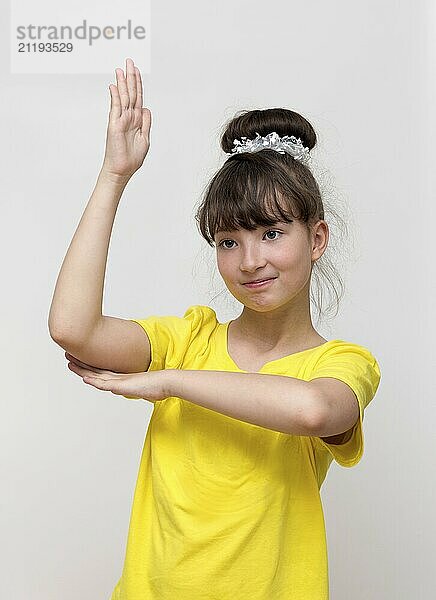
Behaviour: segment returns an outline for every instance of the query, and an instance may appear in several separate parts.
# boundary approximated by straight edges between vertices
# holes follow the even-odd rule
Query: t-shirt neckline
[[[228,363],[239,372],[249,373],[252,371],[247,371],[240,368],[229,354],[228,347],[228,331],[229,325],[232,321],[231,319],[225,323],[220,323],[220,330],[221,334],[220,341],[223,355],[224,355]],[[312,352],[319,348],[324,347],[335,342],[339,342],[342,340],[336,339],[334,340],[329,340],[311,348],[296,352],[290,354],[264,363],[257,373],[261,372],[270,365],[278,363],[285,360],[290,360],[294,357],[296,357],[306,353]]]

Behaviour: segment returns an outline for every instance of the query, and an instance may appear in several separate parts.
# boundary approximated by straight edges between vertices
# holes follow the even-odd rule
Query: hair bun
[[[258,133],[263,137],[274,131],[280,136],[294,136],[301,139],[303,145],[311,150],[316,144],[317,138],[313,126],[302,115],[288,109],[278,108],[271,109],[244,111],[240,112],[227,123],[221,139],[221,147],[226,153],[230,153],[234,147],[234,140],[244,137],[248,139],[254,139]]]

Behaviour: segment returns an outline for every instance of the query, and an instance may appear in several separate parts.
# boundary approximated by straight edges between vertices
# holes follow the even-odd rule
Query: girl
[[[310,286],[312,269],[326,249],[329,235],[320,191],[310,168],[310,152],[317,140],[311,124],[299,114],[286,109],[253,110],[236,116],[228,125],[220,143],[228,158],[212,179],[196,215],[201,234],[216,251],[217,267],[229,291],[244,307],[239,317],[221,324],[212,308],[202,305],[189,306],[183,317],[161,316],[126,320],[102,315],[102,297],[108,246],[116,209],[127,182],[143,162],[149,148],[151,111],[143,106],[140,70],[127,58],[126,73],[116,68],[117,85],[110,85],[111,103],[104,161],[95,188],[69,248],[57,281],[49,318],[50,336],[65,349],[69,368],[91,386],[123,396],[153,402],[153,410],[145,440],[134,496],[123,571],[110,600],[326,600],[328,596],[328,570],[325,529],[320,489],[332,460],[345,467],[355,466],[363,456],[363,412],[378,388],[381,373],[375,357],[363,346],[339,339],[327,340],[317,333],[310,320]]]

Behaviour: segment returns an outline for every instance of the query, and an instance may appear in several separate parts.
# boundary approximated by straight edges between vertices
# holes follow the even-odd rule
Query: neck
[[[287,304],[266,312],[261,312],[244,306],[241,314],[234,321],[233,330],[244,339],[248,340],[261,350],[267,352],[276,349],[294,350],[310,345],[317,339],[323,339],[316,331],[313,326],[310,313],[310,303],[306,287],[300,295]]]

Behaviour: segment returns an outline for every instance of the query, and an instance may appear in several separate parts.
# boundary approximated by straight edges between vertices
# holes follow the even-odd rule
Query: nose
[[[248,245],[245,250],[243,250],[241,258],[240,267],[241,271],[254,272],[259,268],[264,267],[267,261],[262,254],[261,248],[257,244],[253,243]]]

